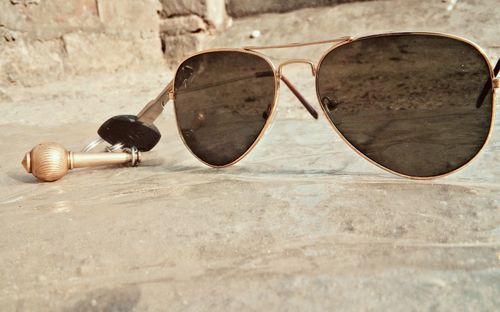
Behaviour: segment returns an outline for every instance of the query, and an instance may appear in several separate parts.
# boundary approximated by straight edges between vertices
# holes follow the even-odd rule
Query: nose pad
[[[329,98],[331,97],[325,96],[321,99],[322,103],[328,112],[331,112],[335,110],[339,103],[334,99]]]
[[[280,78],[283,74],[283,68],[288,65],[293,64],[306,64],[310,66],[312,76],[316,76],[316,72],[317,70],[316,66],[312,61],[305,59],[292,59],[285,61],[278,66],[278,75]]]

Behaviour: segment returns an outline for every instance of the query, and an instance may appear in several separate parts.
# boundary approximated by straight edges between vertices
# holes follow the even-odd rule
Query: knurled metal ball
[[[67,172],[69,167],[68,160],[68,152],[63,146],[57,143],[50,142],[39,144],[32,149],[31,152],[27,153],[23,160],[23,164],[28,172],[30,172],[40,180],[49,182],[57,180],[64,176]]]

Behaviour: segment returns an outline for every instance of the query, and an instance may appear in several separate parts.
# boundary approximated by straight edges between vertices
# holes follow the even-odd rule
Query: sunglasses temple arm
[[[173,79],[167,85],[155,99],[151,101],[137,114],[138,120],[144,123],[149,124],[153,124],[154,122],[162,112],[166,104],[173,96]]]
[[[287,86],[290,90],[298,99],[307,110],[312,116],[313,118],[318,119],[318,114],[317,112],[312,106],[300,93],[293,85],[285,76],[281,75],[280,78]]]
[[[478,98],[476,103],[476,107],[479,108],[481,107],[484,100],[491,88],[492,83],[489,79],[483,88]],[[497,77],[499,72],[500,72],[500,60],[498,60],[495,66],[493,71],[494,75],[494,77]],[[494,81],[493,86],[495,88],[499,87],[496,85]],[[500,78],[494,78],[497,82]]]

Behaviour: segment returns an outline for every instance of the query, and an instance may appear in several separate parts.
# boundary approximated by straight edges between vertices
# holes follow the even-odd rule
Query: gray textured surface
[[[170,106],[158,124],[164,136],[143,167],[75,171],[56,183],[40,184],[23,172],[20,163],[23,153],[40,141],[55,140],[76,151],[95,135],[98,124],[113,114],[138,112],[142,104],[159,92],[172,73],[149,72],[80,78],[28,89],[11,87],[1,90],[0,140],[4,147],[0,156],[0,306],[7,311],[84,311],[243,310],[445,310],[492,311],[500,304],[500,232],[499,195],[500,157],[499,130],[495,130],[482,155],[460,173],[437,181],[417,182],[389,175],[357,156],[334,133],[323,116],[315,122],[283,87],[274,126],[249,156],[235,167],[219,170],[205,168],[192,157],[180,141]],[[331,9],[309,9],[282,15],[267,15],[239,22],[212,45],[238,45],[247,38],[248,30],[262,29],[261,43],[299,41],[389,30],[429,30],[451,32],[477,41],[495,61],[499,56],[498,33],[494,27],[500,13],[494,1],[460,1],[452,11],[446,11],[447,3],[433,3],[423,7],[416,1],[392,1],[342,5]],[[285,70],[310,100],[314,99],[313,82],[300,65]],[[282,51],[280,58],[291,57],[297,52]],[[403,16],[411,11],[415,14],[411,20]],[[319,54],[320,48],[303,53]],[[307,25],[299,22],[311,17]]]

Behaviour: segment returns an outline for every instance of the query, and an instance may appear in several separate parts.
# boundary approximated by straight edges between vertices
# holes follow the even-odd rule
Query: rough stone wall
[[[117,71],[125,68],[143,70],[149,67],[165,66],[165,59],[170,66],[176,64],[182,59],[193,52],[204,48],[204,43],[211,38],[214,32],[221,31],[228,26],[233,18],[268,12],[282,12],[300,8],[356,1],[357,0],[290,0],[286,1],[274,0],[0,0],[0,86],[5,84],[36,85],[73,75]]]
[[[0,84],[10,84],[33,85],[75,74],[84,74],[92,72],[116,71],[122,68],[156,66],[163,63],[161,52],[161,45],[158,34],[159,22],[157,11],[161,9],[158,0],[4,0],[0,0]]]
[[[160,26],[160,35],[162,42],[162,48],[167,62],[171,65],[175,65],[182,59],[195,51],[203,49],[204,43],[209,40],[214,31],[220,31],[227,27],[231,22],[231,18],[237,18],[252,15],[273,12],[283,12],[308,7],[324,6],[357,1],[368,1],[366,0],[290,0],[286,1],[276,0],[160,0],[162,7],[160,14],[161,19]]]
[[[211,34],[226,27],[228,20],[226,15],[225,0],[160,0],[162,7],[160,14],[160,35],[162,43],[162,50],[168,63],[174,64],[194,51],[202,49],[205,41],[209,39]]]

